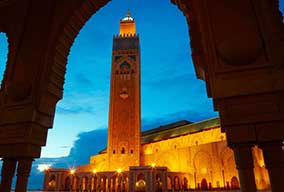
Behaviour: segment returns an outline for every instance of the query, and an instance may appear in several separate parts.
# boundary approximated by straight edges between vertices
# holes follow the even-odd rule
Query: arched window
[[[174,179],[174,188],[175,190],[179,190],[180,188],[180,180],[178,176],[175,176]]]
[[[233,176],[231,179],[231,189],[239,189],[240,187],[239,181],[238,180],[236,176]]]
[[[135,191],[140,192],[145,192],[146,190],[146,184],[145,180],[144,180],[141,179],[137,181],[135,185]]]
[[[126,74],[129,73],[131,67],[129,63],[125,61],[121,64],[120,65],[120,70],[122,74]]]
[[[208,190],[208,186],[207,181],[204,177],[201,181],[201,190]]]
[[[122,147],[121,154],[125,154],[125,149],[126,148]]]
[[[133,154],[133,149],[131,149],[130,153]]]
[[[66,191],[69,191],[71,187],[71,181],[70,177],[66,177],[65,179],[64,188]]]
[[[54,190],[56,185],[56,179],[55,175],[52,175],[49,180],[48,185],[48,189],[50,190]]]
[[[113,154],[117,153],[115,152],[117,151],[113,150]]]

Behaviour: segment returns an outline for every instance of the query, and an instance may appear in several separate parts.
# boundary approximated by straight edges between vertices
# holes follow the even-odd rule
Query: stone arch
[[[62,97],[65,72],[67,60],[71,47],[77,35],[83,26],[96,11],[105,5],[110,1],[106,0],[102,0],[98,1],[92,0],[84,0],[75,11],[75,8],[73,12],[66,21],[66,22],[62,24],[62,28],[58,31],[58,35],[48,53],[48,57],[52,64],[50,67],[50,72],[47,77],[48,81],[47,87],[54,91],[53,95],[56,95],[60,100]],[[190,24],[189,20],[190,15],[188,13],[190,8],[186,6],[179,4],[178,9],[183,12],[186,17],[188,25],[190,25],[191,32],[196,33],[193,29],[197,29],[196,24],[198,23],[192,22]],[[197,58],[199,63],[201,57],[195,57],[200,54],[196,50],[199,41],[196,37],[195,43],[191,45],[194,56],[192,56],[193,61],[196,62]],[[196,69],[198,78],[202,76],[200,72],[201,69]],[[51,79],[59,79],[55,85]],[[201,46],[201,39],[200,41],[200,48]],[[114,153],[120,151],[113,151]]]
[[[221,159],[222,171],[223,177],[225,180],[223,181],[224,185],[228,182],[230,182],[230,181],[233,176],[238,174],[235,164],[234,154],[232,150],[228,147],[226,147],[221,153]]]
[[[49,79],[48,87],[51,87],[56,90],[57,95],[60,100],[63,94],[62,90],[63,90],[65,71],[68,56],[72,45],[75,39],[79,32],[87,21],[101,8],[111,1],[107,0],[83,0],[73,11],[66,20],[66,22],[62,24],[62,28],[58,31],[57,37],[54,41],[53,45],[54,47],[49,50],[49,57],[53,62],[48,79]],[[196,27],[194,26],[198,23],[189,23],[189,12],[190,7],[188,7],[179,3],[173,3],[177,4],[178,10],[182,12],[185,16],[187,20],[188,26],[189,24],[192,32]],[[53,78],[60,79],[60,83],[59,81],[57,86],[52,83]],[[191,47],[195,47],[198,41],[201,48],[201,38],[195,40],[195,45]],[[192,57],[193,60],[196,60],[196,57]],[[193,53],[195,52],[195,48],[192,52]],[[196,71],[199,72],[201,70],[199,69]],[[198,73],[197,76],[201,76]]]
[[[67,60],[72,45],[79,32],[85,24],[91,17],[94,14],[101,8],[107,4],[110,0],[98,0],[100,1],[92,0],[84,0],[77,5],[66,19],[66,22],[62,23],[62,28],[60,28],[51,48],[48,52],[48,56],[52,63],[48,79],[48,86],[53,88],[56,96],[61,100],[63,93],[63,87],[65,75]],[[59,79],[55,85],[52,81],[53,77],[54,78]]]
[[[139,173],[137,176],[136,182],[137,181],[138,181],[142,179],[143,180],[145,180],[145,175],[143,173]]]
[[[146,186],[147,184],[145,180],[145,175],[143,173],[139,173],[136,178],[135,187],[135,191],[138,192],[145,192],[146,190]]]
[[[202,50],[200,51],[200,48],[196,53],[195,55],[193,52],[193,57],[197,58],[198,62],[200,58],[203,58],[199,56],[201,55],[198,55],[198,51],[200,52],[202,52]],[[199,78],[201,78],[205,79],[204,76],[205,71],[204,73],[202,73],[198,72],[198,68],[195,70],[197,71],[197,76],[198,74]],[[99,2],[94,0],[93,1],[89,0],[88,2],[87,0],[84,2],[87,2],[94,6],[95,8],[96,3],[93,2]],[[188,13],[192,13],[188,11],[187,13],[189,14],[187,14],[185,13],[187,18],[191,16],[192,15]],[[61,90],[61,88],[56,87],[54,88],[58,88],[58,93],[59,91],[58,95],[60,96]],[[193,23],[197,23],[199,22],[195,20],[193,20],[189,22]],[[188,9],[189,6],[184,6],[183,9]],[[85,9],[83,13],[85,13],[85,15],[88,10]],[[194,15],[195,13],[193,10],[192,14]],[[76,22],[72,22],[74,23],[73,24],[75,23],[75,28],[76,26]],[[191,29],[192,30],[194,30],[192,26]],[[82,15],[82,14],[79,13],[78,15]],[[83,18],[84,18],[84,14],[83,14]],[[195,43],[191,43],[194,44],[195,46]],[[182,7],[182,5],[179,6]],[[81,21],[81,19],[78,20]],[[210,89],[210,88],[211,87],[207,88]],[[197,34],[199,33],[194,33]],[[202,62],[205,63],[207,62]],[[79,19],[79,16],[78,17]],[[198,29],[197,30],[198,32]]]
[[[173,184],[174,190],[180,190],[180,178],[178,176],[174,176],[173,180]]]
[[[188,183],[188,178],[187,177],[183,177],[183,185],[182,189],[184,190],[188,190],[188,186],[189,188]]]
[[[230,181],[231,185],[231,189],[240,189],[240,186],[238,178],[235,176],[234,175],[231,179],[231,183]]]
[[[125,154],[126,153],[125,148],[126,147],[122,147],[121,150],[121,154]]]
[[[212,166],[212,159],[211,155],[207,152],[203,150],[199,150],[194,156],[193,160],[193,164],[196,174],[196,180],[200,182],[203,179],[209,180],[211,178]]]
[[[125,74],[130,72],[131,66],[127,61],[123,61],[119,66],[120,70],[120,74]]]
[[[206,179],[204,177],[201,181],[201,190],[208,190],[208,184]]]
[[[167,178],[167,189],[170,190],[172,189],[172,178],[173,177],[169,176]]]
[[[136,182],[135,188],[135,192],[146,192],[146,184],[145,180],[140,180]]]
[[[48,182],[48,190],[55,190],[56,184],[56,176],[53,174],[49,177]]]
[[[161,180],[161,176],[158,172],[158,174],[156,174],[155,179],[155,191],[158,192],[162,191],[162,188],[163,184]]]

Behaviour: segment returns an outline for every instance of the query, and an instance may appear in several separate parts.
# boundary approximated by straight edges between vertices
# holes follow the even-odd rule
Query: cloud
[[[106,148],[107,138],[107,130],[105,127],[104,129],[100,129],[87,132],[83,132],[79,134],[77,140],[75,141],[73,146],[68,157],[72,159],[76,159],[78,164],[82,164],[89,163],[89,159],[91,155],[94,155],[105,148]]]
[[[66,106],[66,108],[58,106],[56,109],[56,113],[68,115],[73,114],[87,113],[94,114],[95,112],[94,107],[90,106],[81,107],[79,106],[67,108]]]
[[[103,111],[108,108],[109,97],[107,92],[99,90],[83,91],[78,90],[76,91],[68,92],[63,98],[57,105],[56,109],[56,113],[67,115],[72,114],[80,114],[82,113],[95,114],[100,111]]]
[[[81,86],[92,87],[94,85],[92,81],[88,78],[86,77],[87,76],[81,73],[77,73],[75,77],[76,81],[78,81],[78,82]]]

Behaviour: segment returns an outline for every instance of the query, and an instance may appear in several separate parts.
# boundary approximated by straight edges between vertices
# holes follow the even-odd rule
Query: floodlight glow
[[[48,170],[51,166],[51,164],[39,164],[37,168],[40,172],[42,172]]]
[[[72,170],[71,168],[70,173],[72,176],[75,172],[75,170],[73,169]]]

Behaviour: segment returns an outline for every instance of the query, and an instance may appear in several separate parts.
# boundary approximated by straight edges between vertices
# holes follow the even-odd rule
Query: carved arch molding
[[[51,73],[49,78],[50,86],[47,87],[54,87],[52,89],[57,96],[61,98],[62,96],[62,88],[64,81],[65,70],[65,66],[67,62],[67,58],[71,47],[76,37],[81,29],[91,16],[97,12],[101,8],[111,1],[109,0],[84,0],[79,7],[74,10],[73,14],[70,15],[66,21],[62,26],[64,26],[58,33],[57,38],[54,45],[56,47],[51,51],[55,50],[56,51],[49,54],[54,62],[51,71],[54,73]],[[187,18],[189,16],[188,10],[189,11],[188,7],[184,5],[179,1],[172,0],[172,3],[178,5],[179,8]],[[54,79],[54,75],[58,77],[63,80],[57,83],[57,85],[54,84],[51,79]],[[193,28],[195,27],[190,27]]]

